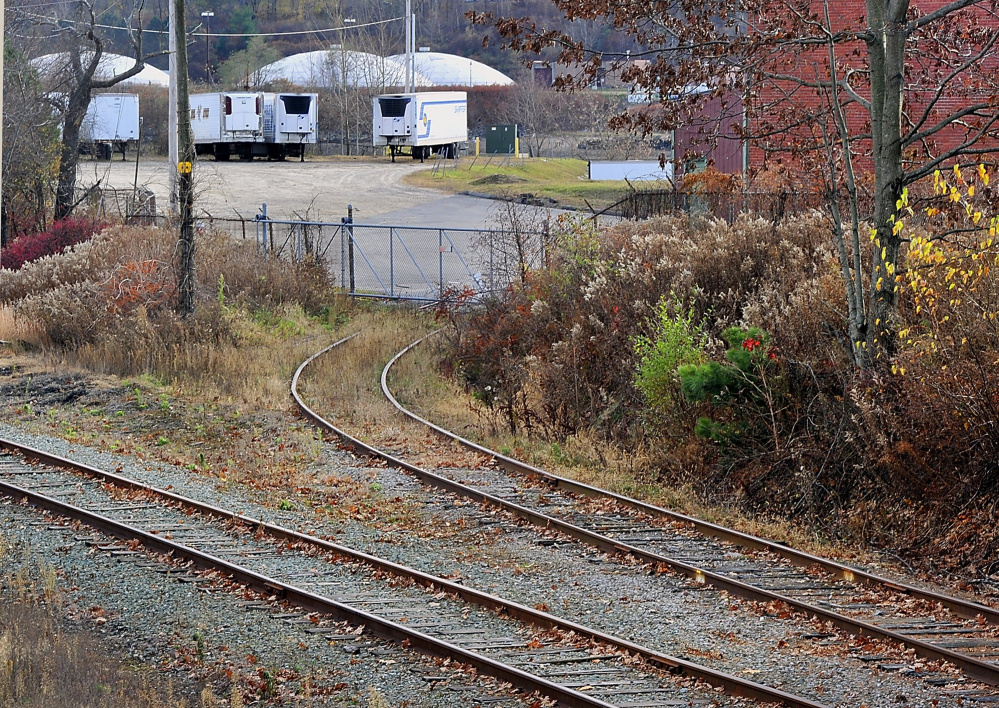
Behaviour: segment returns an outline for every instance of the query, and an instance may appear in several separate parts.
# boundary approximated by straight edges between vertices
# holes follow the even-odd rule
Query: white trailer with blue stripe
[[[394,160],[396,154],[406,147],[410,148],[413,159],[424,159],[434,153],[442,154],[446,157],[455,157],[468,139],[467,114],[467,94],[463,92],[422,92],[418,93],[390,94],[376,96],[373,101],[373,146],[378,147],[388,147]]]

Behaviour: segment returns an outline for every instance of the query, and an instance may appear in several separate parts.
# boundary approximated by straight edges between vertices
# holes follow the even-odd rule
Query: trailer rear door
[[[280,131],[286,133],[311,133],[315,128],[311,119],[312,95],[280,94],[279,98],[281,102]]]
[[[261,102],[258,94],[226,94],[224,100],[224,130],[228,132],[244,132],[251,131],[255,132],[260,130],[260,116]]]

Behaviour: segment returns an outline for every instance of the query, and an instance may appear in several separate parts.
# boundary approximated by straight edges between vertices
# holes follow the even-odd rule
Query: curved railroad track
[[[818,618],[850,633],[888,640],[915,651],[918,656],[953,663],[968,676],[991,685],[999,685],[999,609],[883,577],[796,549],[546,472],[472,442],[425,419],[404,407],[392,394],[387,383],[392,365],[425,340],[426,336],[398,352],[382,370],[381,391],[398,411],[442,436],[493,460],[508,475],[500,475],[483,485],[465,487],[465,495],[494,503],[530,522],[558,530],[578,540],[611,553],[623,553],[643,561],[660,564],[695,581],[759,602],[781,601],[796,610]],[[597,500],[611,505],[614,513],[588,511],[586,500]],[[459,487],[448,479],[451,490],[460,493]]]
[[[216,572],[233,582],[315,615],[306,618],[312,631],[332,641],[359,642],[358,635],[330,622],[346,622],[372,635],[434,657],[448,658],[476,668],[480,673],[507,681],[523,693],[544,695],[567,707],[736,705],[743,698],[795,708],[821,708],[817,703],[641,647],[585,626],[313,536],[236,513],[7,440],[0,440],[0,493],[129,543],[125,545],[102,544],[100,549],[113,554],[133,555],[138,546],[184,564],[176,570],[186,582],[208,582],[211,576],[190,574],[189,568]],[[722,688],[734,698],[718,704],[719,694],[704,684]]]

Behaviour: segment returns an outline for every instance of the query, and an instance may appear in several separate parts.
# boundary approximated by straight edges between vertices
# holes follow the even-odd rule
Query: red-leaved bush
[[[106,222],[85,218],[69,218],[53,223],[48,231],[20,237],[0,253],[0,267],[11,270],[19,270],[24,264],[46,256],[61,253],[71,246],[88,240],[108,226]]]

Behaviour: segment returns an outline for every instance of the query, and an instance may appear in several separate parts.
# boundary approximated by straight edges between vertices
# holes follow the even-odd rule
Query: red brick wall
[[[796,86],[789,82],[770,82],[751,90],[750,128],[757,131],[792,125],[790,132],[751,143],[749,149],[750,170],[755,170],[773,161],[792,165],[801,160],[815,160],[817,156],[794,151],[797,144],[813,143],[820,130],[819,122],[809,118],[809,113],[820,113],[829,100],[814,89]],[[938,83],[920,64],[933,55],[934,46],[922,40],[907,61],[907,88],[902,109],[914,119],[922,112]],[[996,71],[999,61],[994,53],[966,74],[970,82],[955,83],[944,100],[939,101],[928,124],[932,124],[954,109],[989,96],[977,83],[988,73]],[[823,80],[828,69],[828,50],[824,48],[794,57],[785,56],[773,67],[777,71],[806,79]],[[829,8],[834,30],[865,28],[865,3],[861,0],[840,0]],[[837,46],[837,59],[844,66],[858,66],[867,59],[866,44],[858,40],[852,44]],[[869,115],[859,106],[853,103],[846,111],[850,133],[854,136],[869,133]],[[935,154],[959,144],[966,132],[956,127],[937,134],[929,148]],[[971,10],[958,26],[983,31],[997,27],[997,20],[980,10]],[[853,145],[854,165],[860,172],[870,169],[870,139],[859,139]],[[912,4],[928,12],[944,4],[943,0],[929,0]],[[926,154],[922,147],[915,146],[909,151],[913,160],[922,161]],[[865,98],[870,95],[866,87],[858,86],[859,91]],[[813,11],[821,12],[821,3],[813,1]]]

